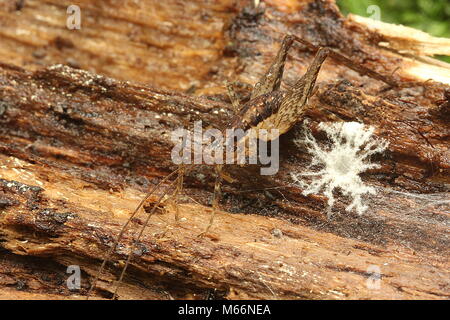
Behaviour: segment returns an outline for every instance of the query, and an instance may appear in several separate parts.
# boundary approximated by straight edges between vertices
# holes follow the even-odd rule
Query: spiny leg
[[[91,293],[95,287],[97,283],[99,278],[103,271],[112,254],[117,247],[118,244],[122,238],[129,224],[152,194],[164,183],[174,175],[178,172],[178,169],[172,172],[164,178],[155,186],[151,190],[141,201],[122,228],[117,238],[114,242],[112,247],[108,251],[105,257],[89,290],[85,298],[88,299]]]
[[[311,95],[313,91],[320,69],[323,63],[330,53],[330,50],[327,48],[320,48],[317,52],[313,60],[307,69],[304,75],[297,81],[293,87],[290,92],[292,97],[296,99],[294,105],[303,107],[302,106],[306,104],[308,99]]]
[[[344,56],[328,48],[318,47],[302,39],[295,36],[292,36],[296,41],[308,46],[308,47],[317,51],[313,61],[309,66],[306,72],[295,84],[283,101],[279,109],[280,114],[286,113],[289,116],[293,116],[298,118],[305,109],[309,98],[312,94],[314,89],[318,74],[323,63],[328,56],[354,70],[361,74],[365,74],[382,81],[390,85],[395,86],[396,82],[390,78],[382,75],[374,71],[353,62]]]
[[[167,202],[169,207],[174,207],[175,215],[175,222],[179,221],[179,207],[178,205],[179,201],[179,197],[183,190],[184,176],[186,173],[187,169],[185,165],[181,164],[178,168],[179,173],[177,177],[175,178],[176,188],[174,188],[174,192],[168,196],[167,200],[163,200],[163,202]]]
[[[215,166],[216,176],[213,198],[212,203],[212,210],[209,223],[204,232],[198,235],[201,236],[207,233],[213,224],[214,218],[216,214],[219,209],[219,204],[221,196],[222,175],[223,165],[221,164]]]
[[[294,36],[288,35],[284,37],[281,46],[276,57],[267,71],[255,85],[250,100],[255,98],[261,95],[275,91],[280,88],[282,78],[284,70],[285,63],[289,49],[292,45],[294,40]]]
[[[174,194],[170,197],[173,198],[172,202],[175,207],[175,220],[178,221],[179,219],[179,215],[178,196],[182,193],[184,178],[184,176],[186,172],[186,166],[184,162],[181,162],[178,167],[178,169],[179,173],[177,178],[176,179],[177,185]],[[184,151],[187,141],[188,140],[184,139],[183,138],[181,147],[179,152],[179,156],[184,160]]]
[[[314,59],[307,69],[306,73],[300,78],[284,97],[277,112],[276,116],[273,120],[273,126],[279,129],[280,134],[287,132],[303,115],[306,110],[309,98],[313,93],[318,74],[325,59],[329,56],[341,63],[361,74],[367,75],[384,82],[392,86],[397,86],[397,84],[393,79],[383,75],[353,62],[344,56],[330,49],[316,46],[302,39],[292,35],[295,40],[309,47],[310,49],[317,50]]]
[[[172,195],[173,199],[173,204],[175,207],[175,221],[179,221],[179,213],[178,198],[181,193],[182,193],[184,180],[184,176],[186,173],[186,167],[184,164],[180,164],[178,170],[179,168],[179,173],[177,178],[176,179],[176,188],[174,194]]]

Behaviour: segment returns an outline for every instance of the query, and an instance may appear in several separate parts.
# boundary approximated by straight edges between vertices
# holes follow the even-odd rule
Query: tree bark
[[[377,188],[377,194],[366,199],[370,209],[362,216],[344,211],[348,199],[338,194],[337,213],[329,220],[326,216],[327,197],[321,195],[302,196],[302,189],[294,186],[289,173],[305,170],[310,156],[292,141],[302,131],[302,123],[280,138],[280,170],[275,176],[259,176],[257,166],[229,166],[225,169],[235,182],[225,184],[221,211],[207,237],[197,237],[208,223],[215,175],[211,167],[198,165],[186,178],[185,193],[179,206],[181,221],[174,222],[174,209],[167,200],[158,214],[151,218],[147,230],[138,245],[118,297],[124,299],[449,299],[449,130],[449,65],[397,52],[395,48],[378,45],[389,40],[365,25],[342,17],[333,1],[264,1],[255,9],[252,1],[192,1],[183,5],[176,1],[142,1],[134,4],[78,0],[82,15],[81,30],[66,29],[66,9],[73,1],[27,1],[19,11],[12,0],[0,6],[0,234],[2,250],[0,264],[0,298],[50,299],[83,298],[104,256],[135,207],[150,188],[177,167],[172,162],[170,132],[179,127],[192,128],[194,121],[202,120],[204,127],[225,128],[234,113],[225,91],[224,80],[237,81],[243,103],[248,99],[251,87],[272,61],[284,34],[292,33],[317,45],[330,47],[364,66],[395,79],[399,86],[393,88],[328,59],[321,71],[315,95],[310,99],[307,117],[316,138],[326,141],[317,128],[319,121],[357,121],[376,127],[376,134],[390,142],[387,152],[373,160],[383,165],[362,175],[364,182]],[[109,298],[115,287],[112,282],[121,269],[136,234],[146,217],[144,211],[133,222],[107,266],[93,297]],[[315,52],[298,44],[291,50],[282,87],[286,88],[304,73]],[[81,290],[67,289],[68,265],[81,267]],[[374,269],[381,273],[380,286],[372,287]]]

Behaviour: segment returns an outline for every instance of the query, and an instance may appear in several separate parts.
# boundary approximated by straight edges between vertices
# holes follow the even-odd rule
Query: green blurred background
[[[434,36],[450,38],[450,0],[336,0],[337,3],[344,14],[353,13],[361,16],[370,17],[376,12],[368,10],[369,6],[374,5],[380,7],[380,15],[381,21],[392,23],[401,24],[422,30]],[[450,57],[439,56],[438,58],[450,63]]]

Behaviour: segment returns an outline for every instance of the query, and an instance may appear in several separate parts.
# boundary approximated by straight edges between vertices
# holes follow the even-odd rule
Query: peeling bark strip
[[[328,46],[383,74],[393,74],[399,82],[424,80],[409,71],[420,63],[422,70],[439,70],[378,46],[375,33],[342,17],[332,1],[267,1],[255,10],[252,1],[216,1],[212,4],[193,0],[184,9],[172,1],[141,1],[136,7],[86,0],[82,2],[83,26],[77,31],[65,29],[65,11],[70,1],[28,1],[20,11],[20,19],[7,7],[0,7],[0,234],[2,246],[0,261],[0,298],[76,298],[84,295],[107,249],[145,192],[175,167],[170,160],[170,132],[179,127],[189,128],[198,119],[208,126],[223,128],[232,115],[223,80],[239,81],[242,101],[248,99],[247,85],[253,85],[276,53],[283,34],[289,32],[317,45]],[[175,225],[173,208],[165,203],[159,215],[154,217],[138,248],[119,298],[152,299],[186,298],[271,299],[449,299],[449,187],[450,181],[449,124],[446,110],[449,86],[431,80],[408,88],[386,88],[384,84],[329,61],[319,75],[320,86],[310,103],[313,108],[307,113],[316,139],[326,142],[316,129],[319,121],[358,121],[376,127],[376,134],[389,142],[388,152],[374,160],[383,165],[362,175],[363,181],[379,190],[377,195],[367,200],[370,209],[362,217],[344,211],[350,200],[337,194],[336,215],[329,222],[325,216],[326,198],[320,195],[301,196],[301,190],[290,185],[290,172],[306,169],[308,155],[293,144],[299,125],[281,138],[281,168],[277,175],[260,177],[254,167],[229,166],[227,170],[236,181],[225,186],[225,198],[209,239],[196,237],[207,225],[213,181],[211,168],[199,167],[187,179],[187,196],[179,208],[183,221]],[[95,297],[109,298],[113,289],[111,283],[126,258],[135,231],[128,231],[104,274]],[[315,53],[299,46],[290,55],[282,86],[288,86],[304,72]],[[82,281],[80,291],[68,290],[66,267],[80,265]],[[62,66],[47,66],[71,61],[93,73]],[[70,47],[54,47],[56,36],[74,44]],[[374,269],[380,272],[379,288],[372,287]],[[136,229],[146,217],[142,213],[133,223]],[[47,15],[53,25],[34,18]],[[135,81],[151,82],[158,90]],[[135,82],[122,82],[106,76]]]

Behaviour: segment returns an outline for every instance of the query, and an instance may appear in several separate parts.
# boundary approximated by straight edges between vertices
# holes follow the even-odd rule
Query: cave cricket
[[[248,102],[242,105],[232,85],[227,82],[227,89],[232,104],[236,112],[230,123],[229,129],[242,129],[269,130],[278,129],[278,136],[271,135],[267,136],[267,140],[274,140],[291,129],[297,123],[302,120],[308,108],[308,99],[312,96],[319,71],[326,58],[329,57],[361,74],[366,75],[386,83],[391,87],[398,86],[392,78],[380,74],[354,62],[337,52],[325,47],[319,47],[294,35],[286,35],[283,40],[280,48],[274,60],[267,71],[255,85]],[[108,251],[87,294],[87,298],[89,297],[112,254],[117,247],[130,223],[151,196],[163,185],[170,181],[165,190],[158,198],[147,215],[146,219],[130,249],[126,262],[117,281],[113,299],[117,297],[117,292],[133,256],[136,246],[144,232],[150,218],[155,212],[160,204],[165,200],[165,196],[169,193],[175,207],[175,220],[179,219],[179,206],[177,206],[178,196],[182,191],[184,177],[193,165],[180,164],[177,169],[170,173],[151,189],[138,205],[122,228],[118,236]],[[295,41],[316,52],[313,60],[302,77],[288,90],[280,90],[281,82],[288,51]],[[216,213],[219,209],[222,181],[229,180],[223,169],[223,164],[214,164],[216,176],[210,219],[206,229],[200,235],[206,234],[212,225]]]

